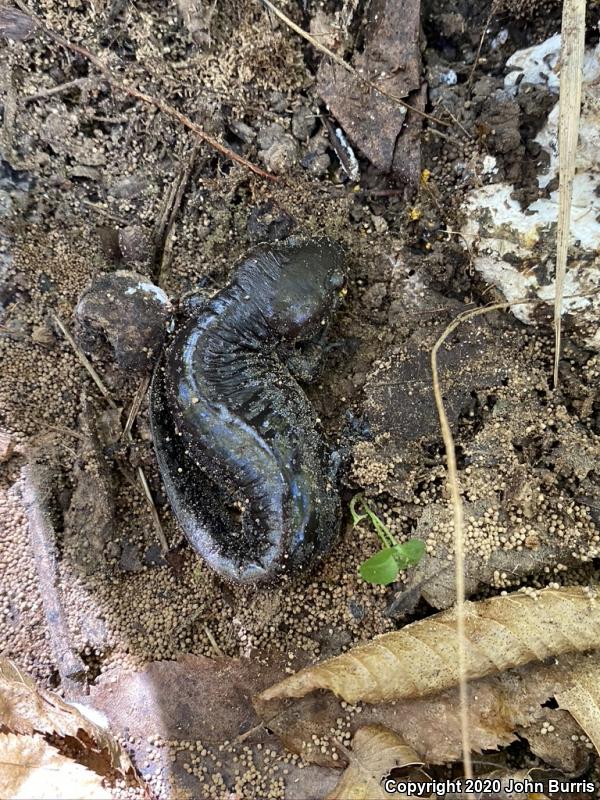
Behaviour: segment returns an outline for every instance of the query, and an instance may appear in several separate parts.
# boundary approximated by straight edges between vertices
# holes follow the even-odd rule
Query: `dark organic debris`
[[[75,312],[79,324],[78,341],[84,351],[90,353],[100,353],[104,350],[106,339],[110,343],[117,363],[124,369],[144,370],[152,366],[164,340],[166,322],[170,312],[170,304],[166,294],[142,275],[128,271],[118,271],[98,278],[80,299]]]
[[[367,416],[375,432],[391,431],[396,444],[419,440],[423,437],[439,436],[439,424],[432,391],[430,361],[430,350],[416,337],[412,340],[408,342],[401,357],[392,357],[369,379],[366,389],[367,402],[366,407]],[[492,349],[495,345],[493,335],[485,322],[478,322],[471,325],[458,333],[449,347],[440,354],[439,363],[445,389],[445,407],[452,425],[472,402],[472,391],[498,385],[505,375],[506,368],[494,360]]]
[[[421,128],[420,117],[413,115],[391,97],[400,99],[422,111],[424,99],[421,84],[421,58],[419,46],[420,0],[410,0],[404,3],[393,0],[376,0],[369,6],[364,50],[354,57],[354,67],[362,75],[375,83],[385,93],[377,92],[337,63],[324,59],[318,71],[318,92],[352,141],[379,170],[396,174],[405,182],[414,186],[418,182],[420,167],[418,135]],[[414,129],[415,137],[411,136],[410,153],[398,145],[409,129]]]
[[[247,229],[249,237],[254,241],[259,242],[283,240],[288,237],[296,226],[295,220],[284,210],[277,206],[273,202],[269,201],[252,209],[247,222]]]
[[[26,14],[14,8],[3,5],[0,9],[0,36],[8,40],[21,42],[27,40],[33,36],[36,27],[34,21]]]
[[[64,515],[64,531],[63,535],[65,555],[88,575],[107,568],[107,547],[114,538],[115,530],[114,502],[110,472],[97,435],[97,422],[90,403],[83,397],[83,410],[80,416],[78,457],[73,468],[73,477],[74,489],[69,506]]]

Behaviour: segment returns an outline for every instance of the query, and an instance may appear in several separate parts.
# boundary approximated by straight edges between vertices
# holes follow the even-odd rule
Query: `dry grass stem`
[[[570,233],[572,194],[575,166],[581,102],[585,28],[585,0],[564,0],[561,33],[561,56],[558,140],[559,166],[559,203],[557,233],[557,244],[554,317],[555,339],[554,368],[553,379],[555,388],[558,384],[561,337],[561,322],[562,306]]]

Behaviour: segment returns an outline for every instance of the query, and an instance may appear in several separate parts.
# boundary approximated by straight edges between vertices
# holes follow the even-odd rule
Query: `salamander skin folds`
[[[151,388],[150,406],[151,428],[160,471],[171,506],[189,541],[215,571],[231,581],[242,583],[265,581],[305,569],[329,550],[339,530],[340,512],[335,477],[340,458],[329,450],[318,428],[317,414],[296,379],[313,378],[327,327],[338,305],[346,277],[342,247],[327,238],[304,240],[293,238],[280,245],[255,249],[235,270],[231,282],[210,300],[197,300],[190,304],[190,313],[177,326],[155,372]]]

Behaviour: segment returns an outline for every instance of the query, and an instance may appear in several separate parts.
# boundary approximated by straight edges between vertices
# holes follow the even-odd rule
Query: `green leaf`
[[[382,585],[386,585],[396,580],[399,571],[399,567],[396,558],[395,547],[381,549],[374,555],[362,563],[360,567],[360,575],[367,583]]]
[[[419,539],[412,539],[404,543],[396,545],[390,549],[394,551],[394,555],[399,569],[403,569],[417,564],[421,559],[425,552],[425,542]]]

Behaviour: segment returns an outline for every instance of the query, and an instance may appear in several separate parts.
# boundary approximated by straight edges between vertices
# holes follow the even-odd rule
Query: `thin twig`
[[[56,85],[48,89],[42,90],[34,94],[23,97],[23,103],[27,104],[38,100],[43,99],[68,91],[73,88],[79,88],[90,82],[90,78],[86,77],[82,78],[79,78]]]
[[[560,355],[562,303],[570,234],[572,194],[578,136],[581,100],[585,29],[586,0],[564,0],[561,34],[559,116],[558,133],[559,177],[559,208],[558,213],[554,316],[555,342],[553,384],[557,388]]]
[[[117,410],[118,406],[112,398],[109,391],[89,360],[81,350],[60,318],[56,314],[52,314],[52,318],[66,340],[73,350],[76,356],[90,376],[111,408]]]
[[[90,376],[94,381],[98,387],[101,393],[112,409],[118,410],[117,404],[115,403],[100,377],[89,360],[81,350],[60,318],[55,313],[52,316],[57,326]],[[142,490],[148,502],[156,532],[163,552],[167,552],[169,548],[155,504],[144,472],[142,467],[138,465],[136,469]],[[133,441],[130,431],[123,437],[129,442]]]
[[[225,654],[216,641],[213,635],[207,625],[205,623],[204,628],[207,637],[213,649],[219,658],[225,658]]]
[[[414,107],[409,103],[401,98],[388,92],[377,85],[361,74],[346,61],[324,45],[319,42],[302,28],[295,23],[269,0],[258,0],[293,31],[311,44],[315,48],[329,57],[336,63],[350,73],[359,81],[367,85],[375,91],[402,106],[408,110],[437,124],[446,127],[450,124]]]
[[[137,471],[138,477],[144,493],[149,505],[155,529],[163,554],[168,552],[169,546],[165,536],[161,521],[144,472],[141,466],[137,466]],[[131,441],[131,435],[127,438]]]
[[[80,694],[86,672],[85,665],[74,647],[70,637],[61,595],[57,559],[57,537],[45,499],[48,495],[50,479],[47,473],[47,467],[35,463],[35,459],[31,458],[29,463],[22,469],[22,482],[23,500],[27,515],[31,544],[33,552],[50,642],[65,694],[67,698]]]
[[[207,144],[227,158],[243,166],[263,178],[273,181],[277,181],[276,177],[266,172],[251,162],[236,153],[205,132],[202,128],[174,107],[161,99],[142,92],[133,86],[127,85],[114,78],[110,70],[99,57],[86,48],[70,41],[47,26],[41,18],[31,10],[23,0],[15,0],[18,7],[32,19],[38,26],[41,32],[66,49],[83,56],[101,72],[110,86],[115,90],[122,92],[151,106],[174,119],[194,133],[196,137]]]
[[[162,278],[168,266],[172,249],[172,237],[174,225],[188,184],[191,177],[199,150],[199,145],[195,144],[185,162],[180,169],[172,184],[166,199],[156,231],[154,245],[155,283],[160,287]]]
[[[489,26],[493,16],[495,15],[497,8],[498,0],[493,0],[490,10],[482,31],[475,57],[469,76],[467,83],[467,91],[469,95],[475,71],[478,65],[484,40]]]
[[[242,743],[252,736],[255,733],[265,730],[265,726],[263,723],[259,723],[259,724],[253,727],[241,734],[233,740],[232,745],[237,745]]]
[[[91,201],[86,198],[81,198],[79,202],[83,205],[112,220],[123,226],[127,226],[130,222],[123,217],[114,214],[100,205]]]
[[[127,438],[130,433],[149,385],[151,376],[149,374],[143,378],[135,394],[127,419],[121,438]]]

